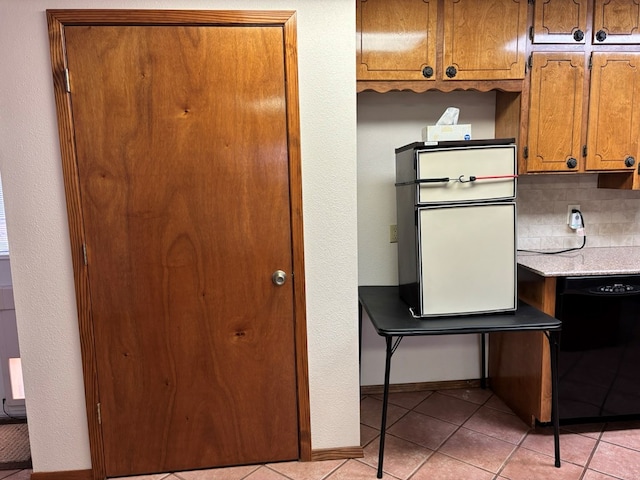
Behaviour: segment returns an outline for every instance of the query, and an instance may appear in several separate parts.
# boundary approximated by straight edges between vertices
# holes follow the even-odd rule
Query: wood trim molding
[[[42,472],[31,473],[31,480],[92,480],[92,470],[74,470],[72,471]]]
[[[480,379],[470,379],[466,380],[439,381],[429,382],[422,382],[398,384],[391,384],[389,387],[389,392],[393,393],[416,392],[430,390],[442,390],[468,388],[480,388],[481,384]],[[380,395],[384,393],[384,385],[369,385],[367,386],[361,386],[361,395]]]
[[[359,446],[355,446],[351,447],[345,447],[325,449],[316,449],[311,452],[311,461],[340,460],[345,459],[360,458],[364,457],[363,447]]]

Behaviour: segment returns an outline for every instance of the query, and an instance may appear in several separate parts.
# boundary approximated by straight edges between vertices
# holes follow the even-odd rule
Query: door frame
[[[142,26],[161,25],[202,26],[225,25],[246,25],[279,26],[283,29],[289,176],[293,271],[294,328],[297,386],[299,445],[299,460],[312,461],[307,340],[302,201],[302,189],[297,61],[296,12],[292,11],[116,10],[46,10],[49,37],[51,61],[69,228],[80,338],[93,479],[103,480],[106,475],[103,444],[99,416],[99,397],[94,333],[92,325],[88,275],[83,252],[84,238],[71,100],[71,96],[67,89],[68,81],[64,37],[64,26],[79,25]]]

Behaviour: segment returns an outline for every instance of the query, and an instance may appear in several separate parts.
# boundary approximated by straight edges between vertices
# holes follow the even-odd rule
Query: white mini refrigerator
[[[414,316],[424,317],[454,316],[516,311],[517,306],[516,255],[516,146],[513,139],[455,141],[436,144],[415,143],[396,149],[396,186],[398,241],[398,267],[400,295],[409,306]]]

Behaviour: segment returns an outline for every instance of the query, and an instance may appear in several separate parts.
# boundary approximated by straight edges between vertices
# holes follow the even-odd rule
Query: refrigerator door
[[[416,172],[418,182],[428,179],[429,183],[418,183],[417,204],[449,203],[514,199],[516,195],[516,145],[501,145],[436,149],[417,151]],[[470,180],[475,176],[477,180]]]
[[[420,316],[440,316],[510,311],[515,311],[517,306],[516,279],[516,206],[514,202],[471,204],[418,208],[418,216],[420,291]]]

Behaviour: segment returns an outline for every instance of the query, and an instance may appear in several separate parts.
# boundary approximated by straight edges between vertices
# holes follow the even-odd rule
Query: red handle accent
[[[516,174],[512,175],[506,175],[486,176],[475,176],[476,180],[492,179],[511,178],[516,178],[519,176]]]

